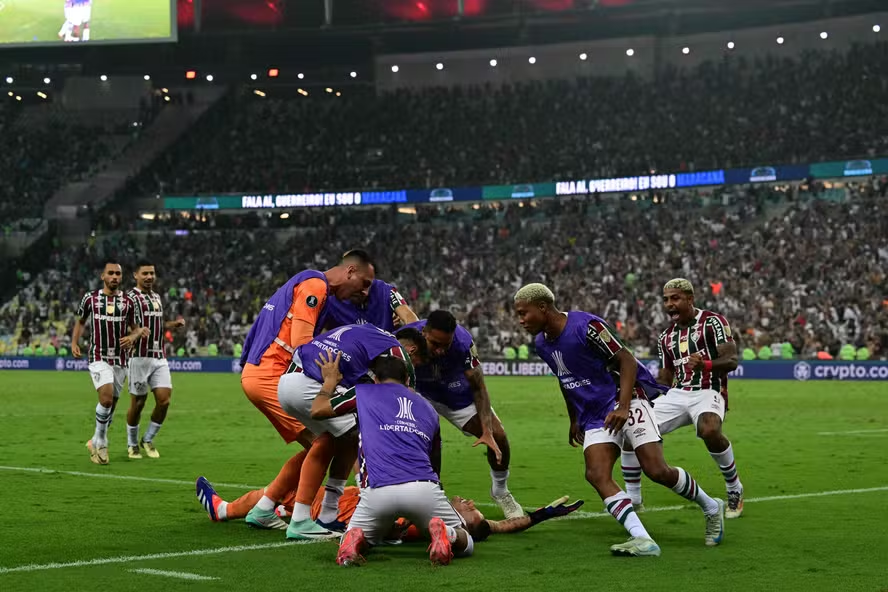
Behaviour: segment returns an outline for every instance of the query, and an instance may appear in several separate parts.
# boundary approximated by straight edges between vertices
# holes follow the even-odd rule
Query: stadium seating
[[[867,348],[873,358],[885,357],[888,350],[888,313],[881,288],[888,265],[888,212],[884,207],[888,178],[846,187],[843,202],[825,198],[817,185],[797,201],[780,200],[760,190],[735,190],[731,195],[671,192],[661,204],[627,198],[540,200],[525,205],[490,203],[478,209],[429,206],[408,217],[386,208],[366,210],[306,210],[295,212],[286,229],[269,227],[268,220],[283,224],[278,215],[205,216],[200,219],[162,218],[140,224],[105,221],[108,228],[81,250],[57,249],[49,267],[0,311],[0,335],[6,335],[6,351],[21,349],[26,343],[51,343],[56,347],[66,346],[75,307],[83,291],[99,286],[97,269],[105,255],[117,256],[130,266],[140,253],[155,261],[170,315],[183,314],[188,330],[172,337],[171,349],[203,354],[210,343],[227,355],[242,338],[265,298],[290,274],[307,267],[323,269],[333,264],[338,254],[357,245],[367,246],[378,257],[381,277],[398,285],[420,316],[439,307],[451,308],[472,331],[487,356],[528,341],[511,314],[510,299],[522,282],[545,281],[556,291],[562,307],[595,310],[611,321],[640,354],[654,354],[657,334],[668,324],[659,302],[662,283],[676,275],[688,276],[698,287],[698,304],[720,311],[733,321],[744,347],[774,348],[779,357],[786,342],[803,358],[825,349],[837,355],[843,343]]]
[[[445,88],[373,94],[372,90],[350,90],[340,97],[320,92],[305,98],[291,89],[271,90],[267,98],[257,98],[249,88],[220,106],[212,125],[199,126],[188,140],[161,160],[137,188],[137,194],[191,195],[202,192],[299,192],[310,190],[425,187],[511,183],[713,168],[826,160],[888,153],[888,104],[882,73],[888,68],[888,42],[858,46],[846,53],[811,52],[796,59],[723,59],[688,71],[666,70],[653,82],[634,76],[525,83],[499,88]]]

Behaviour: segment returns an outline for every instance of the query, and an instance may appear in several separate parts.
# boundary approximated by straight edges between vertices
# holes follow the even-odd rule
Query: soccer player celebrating
[[[394,336],[372,325],[347,325],[321,335],[296,349],[290,366],[280,380],[278,394],[281,408],[315,434],[330,434],[334,442],[334,453],[349,462],[343,465],[349,468],[354,462],[357,443],[350,432],[356,423],[353,415],[318,421],[312,414],[312,402],[325,386],[325,378],[316,362],[323,351],[341,358],[339,382],[343,388],[350,388],[365,378],[373,360],[382,354],[398,358],[412,370],[407,353]],[[308,463],[318,446],[313,444],[298,476],[297,493],[290,524],[287,528],[287,538],[296,539],[331,538],[336,536],[331,523],[335,522],[338,514],[338,501],[344,489],[346,473],[336,487],[330,487],[329,479],[322,511],[317,523],[311,520],[311,505],[333,455],[324,455],[322,463]],[[280,500],[267,494],[259,501],[272,511]]]
[[[477,438],[473,446],[484,444],[489,448],[487,454],[492,480],[491,495],[507,518],[517,518],[525,513],[508,489],[510,447],[503,425],[492,409],[476,349],[471,334],[457,323],[451,312],[440,310],[431,313],[428,319],[411,324],[397,333],[399,339],[409,339],[413,344],[407,346],[408,353],[414,355],[418,341],[425,340],[429,356],[416,366],[418,391],[429,400],[439,414],[464,433]]]
[[[620,489],[612,477],[613,466],[624,441],[635,449],[642,469],[648,477],[701,507],[706,518],[705,541],[707,546],[719,545],[724,533],[724,502],[710,498],[684,469],[670,466],[663,459],[662,442],[648,398],[661,394],[662,389],[647,370],[619,340],[608,325],[597,316],[581,311],[560,312],[555,306],[553,293],[545,285],[536,283],[524,286],[515,294],[515,308],[520,324],[535,337],[536,351],[558,378],[570,420],[569,442],[572,446],[583,445],[587,479],[600,495],[608,511],[627,529],[631,538],[625,543],[610,546],[614,554],[638,556],[660,555],[660,548],[651,538],[635,512],[629,495]]]
[[[133,308],[136,324],[147,329],[147,334],[137,341],[129,365],[129,388],[131,396],[131,403],[127,416],[128,456],[132,459],[142,459],[140,448],[149,458],[159,458],[159,454],[153,442],[165,419],[169,408],[172,390],[171,375],[164,351],[164,336],[166,331],[181,328],[185,323],[182,317],[172,321],[164,321],[163,307],[159,294],[153,290],[156,277],[155,265],[147,260],[139,260],[133,275],[137,285],[126,294]],[[148,428],[143,437],[139,439],[139,426],[142,411],[146,403],[149,390],[154,393],[155,403]]]
[[[406,300],[393,285],[378,279],[374,279],[368,293],[358,292],[349,299],[330,298],[327,304],[326,322],[324,329],[329,330],[343,325],[368,323],[390,332],[394,332],[398,328],[418,321],[418,317],[409,306]],[[343,257],[350,256],[348,251]]]
[[[130,301],[119,290],[123,270],[118,262],[110,260],[104,264],[101,276],[104,288],[88,292],[82,298],[79,306],[71,340],[73,357],[81,359],[82,353],[79,344],[85,325],[89,322],[91,327],[90,342],[87,352],[90,374],[99,397],[95,412],[96,424],[94,435],[87,443],[91,462],[98,464],[108,464],[107,430],[123,386],[126,373],[126,352],[141,335],[143,331],[134,325]],[[128,322],[132,332],[126,335]]]
[[[325,271],[307,270],[294,275],[270,297],[258,314],[245,339],[241,361],[242,370],[241,379],[242,389],[252,404],[264,414],[287,443],[297,441],[310,452],[306,455],[296,454],[283,466],[278,476],[267,489],[267,495],[249,512],[247,523],[260,528],[281,528],[287,526],[274,514],[275,500],[296,488],[304,464],[309,475],[316,476],[321,470],[318,487],[333,454],[333,439],[328,436],[314,441],[314,435],[299,421],[285,412],[278,399],[278,383],[291,364],[296,348],[309,342],[324,325],[325,310],[331,295],[341,300],[348,300],[360,292],[365,298],[375,276],[374,266],[368,254],[361,250],[348,251],[337,266]],[[336,478],[329,485],[341,491],[351,467],[343,466],[334,471]],[[308,484],[298,502],[310,505],[314,493],[306,494]]]
[[[655,413],[661,433],[668,433],[683,426],[694,425],[698,436],[703,440],[713,459],[720,468],[726,483],[728,503],[726,518],[739,518],[743,510],[743,488],[738,475],[731,443],[721,430],[727,407],[727,374],[738,366],[737,348],[729,322],[721,315],[710,311],[694,308],[694,286],[685,278],[675,278],[666,283],[663,290],[663,303],[673,323],[660,335],[658,342],[660,365],[658,380],[661,384],[671,387],[665,395],[657,400]],[[640,481],[636,478],[638,465],[634,453],[624,451],[622,458],[623,472],[628,492],[634,501],[641,502]]]
[[[360,384],[339,395],[335,390],[343,379],[339,366],[343,352],[321,354],[319,364],[324,384],[312,403],[311,416],[316,419],[341,417],[357,412],[360,435],[360,499],[341,542],[336,561],[341,566],[364,564],[363,554],[372,546],[381,544],[392,528],[393,518],[403,515],[428,531],[431,539],[429,550],[432,565],[448,565],[454,556],[463,557],[472,555],[474,542],[440,486],[440,433],[438,413],[427,400],[407,386],[410,380],[411,369],[404,359],[390,355],[377,357],[371,365],[375,384]]]

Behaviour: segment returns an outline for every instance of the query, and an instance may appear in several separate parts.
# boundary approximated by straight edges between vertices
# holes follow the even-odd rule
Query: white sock
[[[639,505],[642,503],[641,482],[641,476],[642,472],[635,451],[627,451],[623,450],[621,453],[621,469],[626,488],[626,491],[629,495],[633,505]]]
[[[257,503],[256,507],[264,511],[273,511],[277,505],[276,501],[264,495]]]
[[[162,427],[162,424],[150,421],[149,426],[144,435],[142,439],[145,442],[152,442],[154,438]]]
[[[709,496],[698,486],[696,482],[689,473],[680,467],[676,467],[679,475],[676,485],[672,488],[674,492],[686,499],[695,502],[701,507],[705,514],[710,515],[718,512],[718,505],[716,501]]]
[[[455,543],[457,539],[457,530],[452,527],[445,525],[446,532],[449,540],[451,544]]]
[[[127,436],[128,446],[138,446],[139,429],[139,425],[132,426],[127,424]]]
[[[227,520],[227,510],[228,502],[222,501],[217,508],[216,511],[218,519],[221,521]]]
[[[604,500],[605,508],[618,522],[624,526],[631,537],[641,537],[650,539],[650,536],[642,524],[635,511],[630,498],[626,492],[620,491],[620,492]]]
[[[59,36],[62,36],[69,35],[73,27],[73,26],[67,19],[60,29],[58,33]]]
[[[736,467],[732,446],[730,443],[728,448],[720,453],[709,453],[719,467],[722,473],[726,483],[726,488],[728,492],[738,492],[743,490]]]
[[[320,521],[327,523],[335,521],[338,517],[339,513],[339,500],[343,493],[347,481],[343,479],[334,479],[328,478],[325,487],[325,493],[319,518]]]
[[[293,512],[291,518],[291,522],[299,522],[311,519],[311,506],[309,505],[296,502],[294,505]]]
[[[494,496],[498,496],[503,495],[509,492],[507,482],[509,475],[509,470],[499,471],[491,469],[492,486],[491,493]]]
[[[81,37],[83,41],[88,41],[90,37],[90,29],[88,28],[84,28],[81,33]]]
[[[93,443],[97,446],[102,446],[107,445],[107,429],[111,414],[111,407],[105,407],[98,403],[96,407],[96,425],[93,439]]]

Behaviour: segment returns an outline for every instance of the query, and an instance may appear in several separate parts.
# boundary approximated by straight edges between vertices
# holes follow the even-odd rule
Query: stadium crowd
[[[211,344],[229,354],[241,340],[265,299],[286,277],[304,268],[326,269],[346,249],[366,245],[379,260],[379,277],[398,285],[420,316],[440,307],[450,308],[472,332],[488,356],[529,341],[512,316],[511,298],[516,288],[529,281],[545,281],[555,290],[564,309],[579,308],[596,311],[612,321],[641,356],[655,354],[656,335],[669,324],[659,301],[663,282],[680,274],[696,283],[698,304],[722,312],[733,322],[744,346],[759,348],[789,342],[799,356],[810,357],[823,349],[835,355],[843,343],[868,348],[872,357],[888,357],[888,303],[884,289],[888,264],[888,211],[884,207],[888,177],[833,190],[815,186],[798,196],[753,187],[719,193],[671,192],[656,196],[625,196],[540,200],[524,203],[488,203],[476,208],[429,206],[412,215],[376,207],[370,217],[341,209],[304,210],[283,221],[278,213],[157,218],[141,233],[136,223],[109,219],[108,226],[126,230],[103,231],[81,250],[56,248],[47,271],[24,285],[18,295],[0,311],[0,336],[6,335],[6,353],[43,341],[65,347],[76,304],[84,291],[98,286],[97,269],[106,256],[121,258],[126,270],[143,253],[155,262],[168,313],[186,318],[186,331],[170,336],[169,350],[195,355]],[[285,221],[288,229],[272,229]]]
[[[341,97],[320,92],[306,98],[294,92],[291,98],[257,98],[250,89],[223,102],[206,125],[199,125],[179,147],[161,158],[137,185],[136,193],[179,195],[227,192],[300,192],[312,190],[424,187],[511,183],[675,171],[848,158],[888,153],[888,79],[881,75],[888,67],[888,42],[855,47],[846,53],[810,52],[796,59],[772,57],[752,60],[735,55],[688,70],[666,70],[652,82],[630,74],[622,78],[581,78],[570,81],[529,82],[495,88],[443,88],[376,93],[369,89],[347,89]]]
[[[3,181],[0,185],[0,218],[5,231],[16,230],[18,220],[29,218],[42,218],[43,206],[63,183],[76,180],[104,157],[109,156],[109,146],[100,137],[96,130],[73,122],[47,121],[39,125],[30,125],[27,120],[20,121],[21,109],[8,106],[0,110],[0,169],[3,173]]]

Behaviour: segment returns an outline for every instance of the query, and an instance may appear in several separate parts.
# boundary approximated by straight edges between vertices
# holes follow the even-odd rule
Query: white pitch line
[[[850,431],[822,432],[818,432],[817,435],[822,436],[850,435],[876,434],[877,433],[888,433],[888,427],[883,429],[856,430]]]
[[[0,567],[0,575],[11,573],[42,571],[60,569],[124,563],[195,556],[205,556],[219,554],[272,549],[294,545],[319,543],[326,541],[310,540],[308,541],[293,541],[261,544],[232,546],[176,552],[170,552],[131,556],[123,556],[85,560],[62,563],[30,564],[13,567]]]
[[[202,581],[213,580],[217,580],[220,578],[214,577],[202,576],[202,575],[185,572],[159,570],[148,568],[141,568],[129,570],[132,573],[169,577],[188,580],[197,580]]]
[[[125,475],[59,470],[37,467],[0,466],[0,470],[38,473],[43,474],[58,474],[106,479],[127,480],[134,481],[195,486],[195,481],[190,481],[173,479],[153,478]],[[260,489],[265,486],[232,483],[214,482],[214,486],[237,488],[251,490]]]
[[[884,491],[888,491],[888,486],[881,486],[879,487],[838,490],[770,496],[744,499],[744,503],[752,503],[798,499],[867,493]],[[573,520],[607,517],[612,515],[607,512],[591,512],[577,511],[563,518]],[[687,504],[685,505],[679,505],[645,508],[644,513],[655,512],[673,511],[696,508],[696,506]]]

